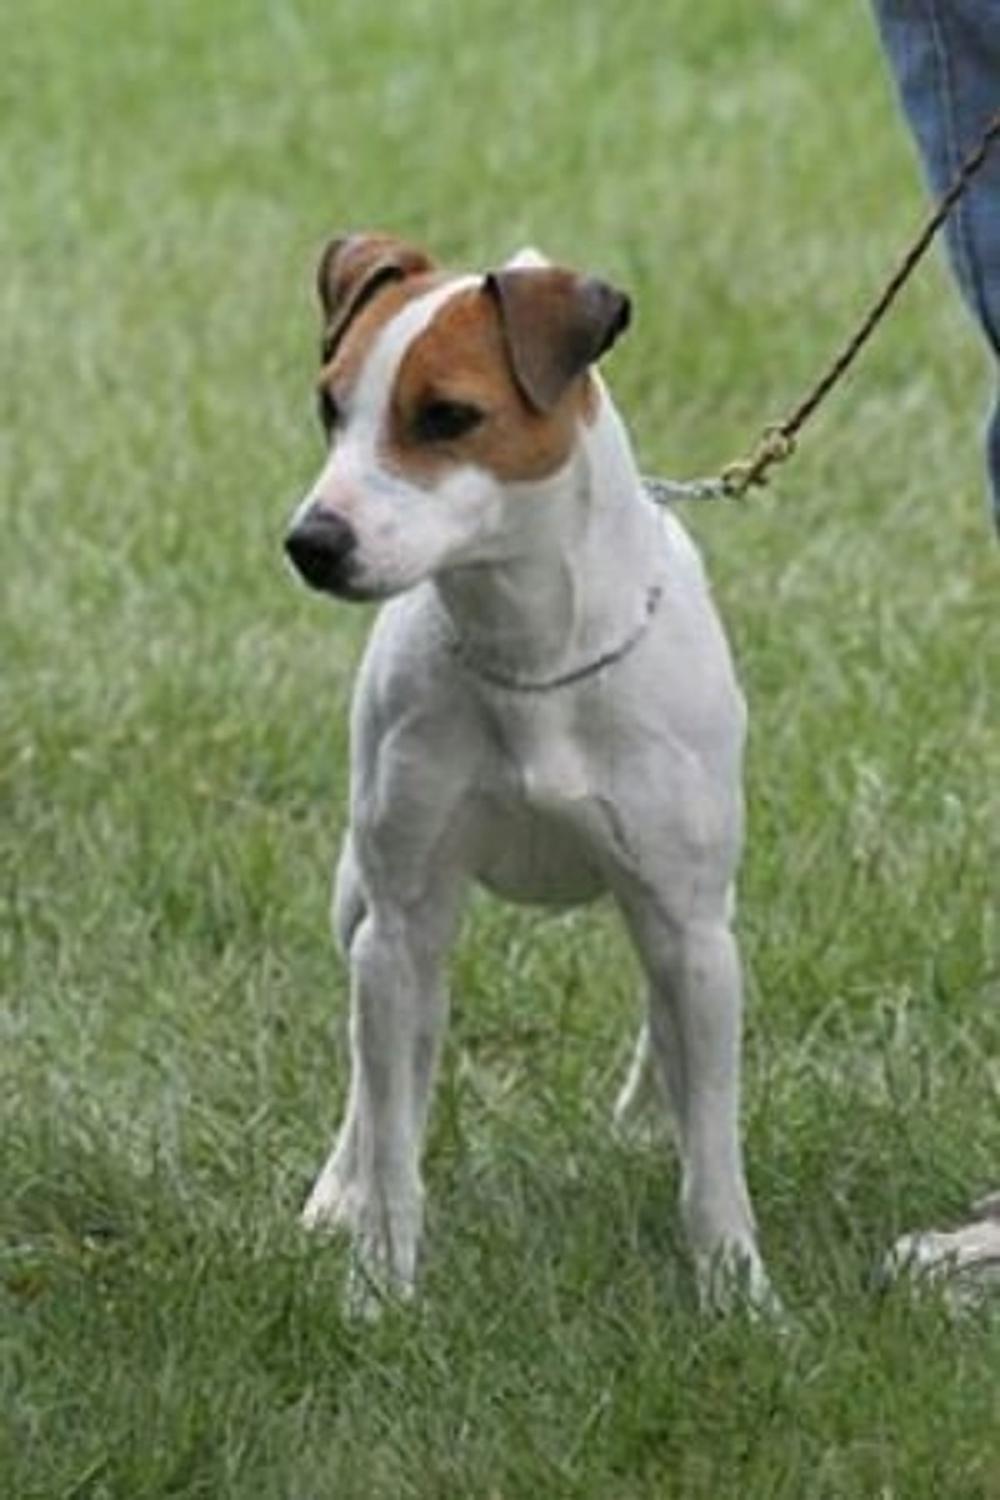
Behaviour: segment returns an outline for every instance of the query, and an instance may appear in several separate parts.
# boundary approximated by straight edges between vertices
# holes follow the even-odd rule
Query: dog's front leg
[[[351,1075],[345,1116],[333,1150],[305,1206],[303,1221],[309,1228],[345,1228],[351,1236],[356,1256],[356,1288],[363,1302],[368,1292],[386,1290],[406,1296],[413,1290],[423,1211],[420,1160],[434,1074],[447,1014],[444,956],[457,920],[459,892],[435,890],[435,900],[405,906],[389,901],[372,901],[350,943],[351,989],[350,1041]]]
[[[752,1305],[763,1308],[775,1305],[757,1247],[755,1228],[745,1178],[739,1129],[739,1094],[742,998],[738,949],[726,919],[678,919],[653,907],[647,900],[627,911],[648,979],[650,1045],[673,1105],[682,1162],[682,1213],[694,1257],[702,1299],[710,1305],[726,1305],[742,1290]]]

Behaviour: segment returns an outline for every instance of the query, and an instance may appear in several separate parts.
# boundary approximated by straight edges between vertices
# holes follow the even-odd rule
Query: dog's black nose
[[[346,582],[351,556],[357,545],[357,538],[353,529],[347,521],[333,512],[315,509],[310,511],[290,530],[285,540],[285,550],[300,575],[313,588],[334,592]]]

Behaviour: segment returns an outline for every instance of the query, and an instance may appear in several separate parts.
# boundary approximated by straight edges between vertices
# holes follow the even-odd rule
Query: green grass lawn
[[[630,288],[638,320],[607,369],[651,471],[704,473],[737,454],[810,383],[917,223],[922,193],[863,3],[529,0],[256,0],[31,0],[0,17],[3,564],[0,702],[0,1494],[7,1500],[459,1500],[1000,1497],[1000,1312],[954,1322],[938,1299],[875,1292],[871,1267],[902,1228],[945,1220],[1000,1177],[1000,988],[997,923],[1000,599],[979,469],[985,362],[940,263],[929,268],[771,492],[746,509],[693,513],[751,699],[750,834],[740,920],[750,991],[744,1120],[764,1250],[797,1330],[698,1319],[675,1209],[676,1165],[661,1146],[620,1146],[606,1126],[636,1020],[634,967],[610,911],[546,920],[479,901],[454,961],[456,1009],[429,1145],[426,1297],[369,1329],[342,1320],[343,1247],[305,1243],[295,1216],[337,1117],[345,1071],[335,1037],[345,989],[326,934],[327,882],[345,799],[345,710],[369,612],[325,604],[293,585],[279,558],[283,522],[321,458],[310,393],[316,342],[310,278],[318,248],[337,227],[389,227],[462,264],[485,266],[528,241]]]

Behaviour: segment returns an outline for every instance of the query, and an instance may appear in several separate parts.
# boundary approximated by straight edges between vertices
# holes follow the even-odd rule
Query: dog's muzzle
[[[350,581],[357,544],[356,534],[348,522],[334,512],[313,508],[297,521],[285,538],[285,550],[294,566],[305,582],[315,589],[336,594],[350,592]]]

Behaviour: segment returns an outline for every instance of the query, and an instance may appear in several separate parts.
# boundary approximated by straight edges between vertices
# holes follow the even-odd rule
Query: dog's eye
[[[317,406],[319,419],[325,434],[329,438],[339,423],[341,414],[337,403],[327,388],[323,386],[318,389],[317,396]]]
[[[414,431],[418,441],[430,443],[455,440],[470,432],[484,420],[485,414],[480,408],[468,403],[440,399],[427,402],[417,412],[414,421]]]

